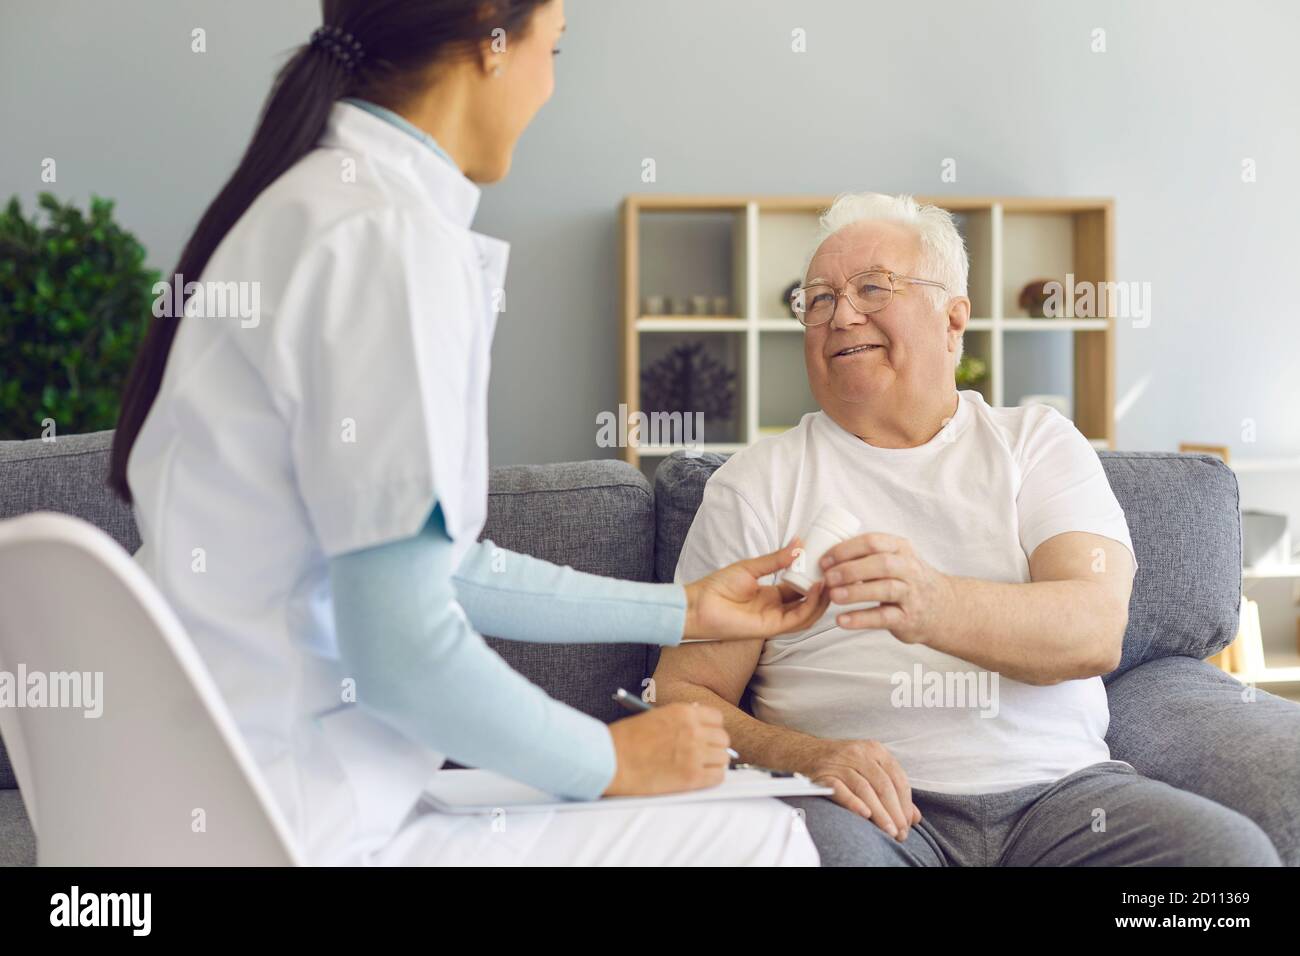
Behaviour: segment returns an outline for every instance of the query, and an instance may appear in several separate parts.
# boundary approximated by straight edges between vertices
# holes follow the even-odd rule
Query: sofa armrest
[[[1106,738],[1113,758],[1131,763],[1139,773],[1218,802],[1251,818],[1270,836],[1285,866],[1300,866],[1300,705],[1243,683],[1210,664],[1184,655],[1146,661],[1109,683],[1110,728]]]

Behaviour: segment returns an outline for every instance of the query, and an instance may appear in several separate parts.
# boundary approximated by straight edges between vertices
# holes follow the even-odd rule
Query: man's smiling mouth
[[[834,357],[839,357],[877,350],[884,347],[878,344],[863,344],[861,345],[851,346],[834,353]]]

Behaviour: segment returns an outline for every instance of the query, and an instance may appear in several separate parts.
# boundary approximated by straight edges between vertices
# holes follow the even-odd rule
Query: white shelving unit
[[[793,426],[804,413],[816,408],[806,382],[802,358],[802,327],[785,308],[782,292],[801,276],[817,232],[818,218],[834,197],[634,195],[623,205],[623,399],[629,411],[640,411],[641,370],[667,342],[704,337],[717,352],[735,357],[738,376],[735,415],[720,427],[704,425],[705,451],[734,451],[771,432]],[[960,218],[971,260],[969,291],[973,311],[964,351],[987,362],[987,377],[978,387],[992,405],[1018,403],[1022,395],[1046,392],[1071,394],[1077,424],[1098,449],[1114,447],[1114,320],[1109,318],[1038,319],[1012,314],[1006,303],[1028,282],[1042,278],[1112,281],[1112,201],[1101,199],[918,197],[947,208]],[[734,314],[723,316],[643,315],[644,298],[653,293],[672,301],[696,294],[721,295],[723,290]],[[680,446],[659,444],[625,448],[627,461],[652,464]],[[1059,373],[1053,387],[1041,385],[1049,365]]]

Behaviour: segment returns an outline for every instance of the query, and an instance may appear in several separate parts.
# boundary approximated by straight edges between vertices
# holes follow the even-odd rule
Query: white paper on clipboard
[[[481,770],[444,770],[437,773],[426,786],[421,802],[437,812],[452,814],[488,814],[505,809],[515,812],[572,811],[596,811],[604,809],[621,809],[766,797],[830,795],[832,789],[814,784],[805,777],[775,777],[758,770],[728,770],[722,784],[712,788],[653,796],[606,797],[595,801],[558,801],[553,795],[493,772]]]

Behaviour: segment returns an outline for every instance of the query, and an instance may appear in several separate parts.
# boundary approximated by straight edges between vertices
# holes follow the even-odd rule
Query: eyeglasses
[[[790,295],[790,304],[796,316],[805,327],[814,327],[830,322],[840,296],[846,296],[851,306],[858,312],[865,315],[882,310],[890,304],[895,294],[904,294],[899,284],[929,285],[947,290],[942,283],[881,271],[868,271],[849,277],[842,292],[825,283],[816,283],[796,288]]]

